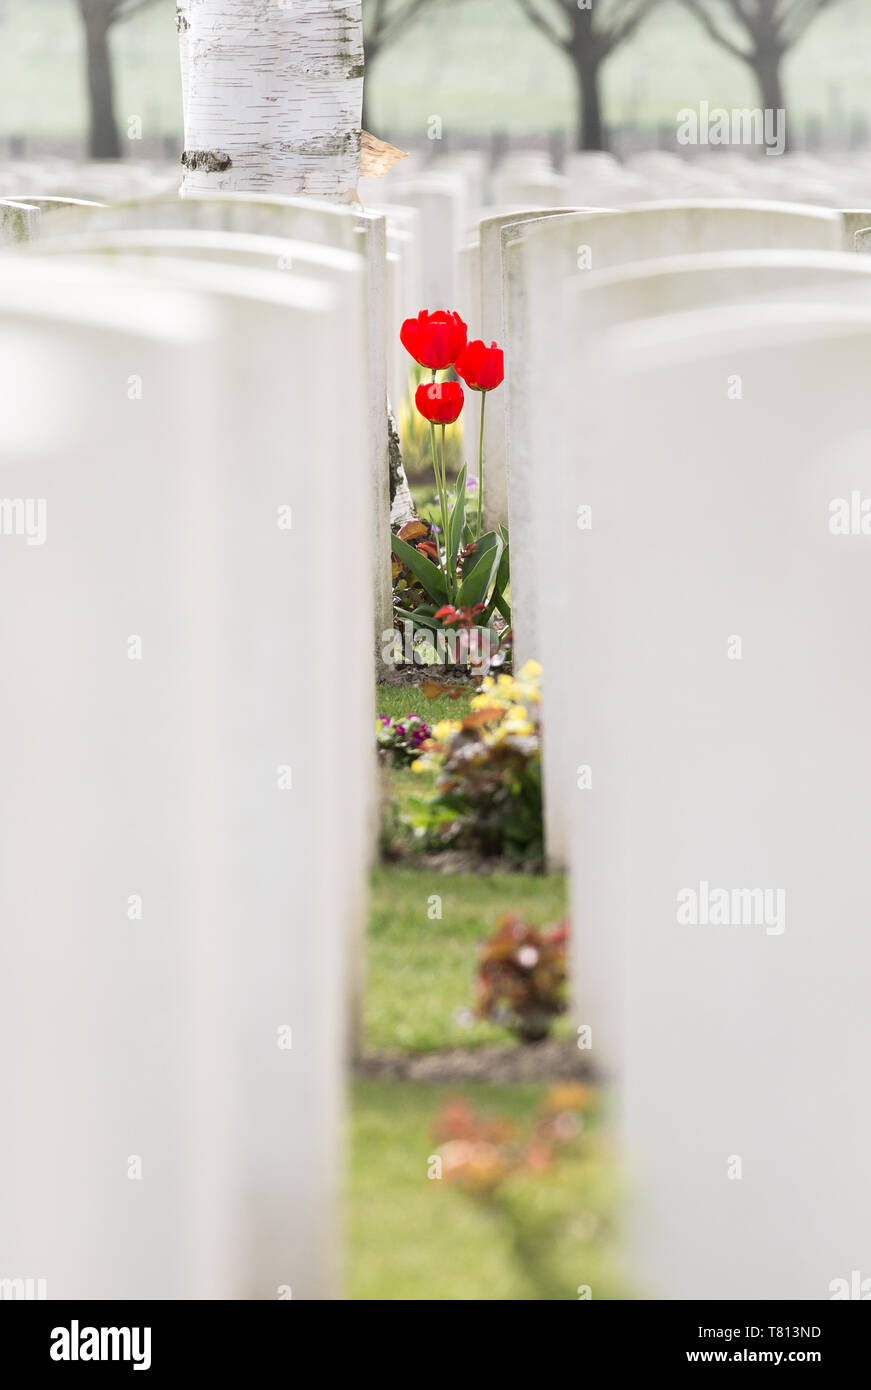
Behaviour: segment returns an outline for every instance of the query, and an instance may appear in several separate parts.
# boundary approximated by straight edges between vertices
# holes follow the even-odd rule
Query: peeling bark
[[[391,512],[390,516],[391,528],[400,525],[417,516],[402,459],[400,439],[396,419],[388,400],[388,453]]]
[[[229,155],[224,151],[217,150],[201,151],[193,151],[185,150],[181,157],[181,162],[186,169],[193,170],[202,170],[206,172],[221,172],[230,167],[232,162]]]

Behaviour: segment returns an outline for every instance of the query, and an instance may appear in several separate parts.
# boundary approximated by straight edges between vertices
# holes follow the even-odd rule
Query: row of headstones
[[[871,201],[871,157],[862,153],[815,155],[805,151],[768,159],[741,146],[693,149],[691,159],[669,150],[642,150],[619,160],[607,152],[570,152],[556,171],[548,149],[511,150],[492,172],[486,152],[476,149],[441,152],[440,141],[433,137],[426,155],[414,151],[383,181],[365,178],[359,183],[364,203],[382,201],[387,187],[391,201],[397,200],[394,189],[453,180],[473,213],[482,208],[546,202],[607,202],[609,206],[666,198],[693,196],[752,196],[836,206]],[[63,194],[112,202],[170,193],[179,182],[179,163],[154,161],[86,162],[50,158],[10,162],[0,176],[0,196]]]
[[[137,160],[107,161],[79,161],[65,158],[48,157],[38,160],[18,160],[6,162],[0,169],[0,197],[16,199],[29,196],[65,196],[90,200],[113,202],[172,193],[177,190],[180,182],[180,167],[177,160],[164,162]]]
[[[264,1292],[288,1283],[316,1297],[330,1286],[329,1240],[340,1071],[341,956],[361,900],[365,837],[342,819],[351,786],[366,794],[364,719],[371,666],[353,638],[367,628],[358,591],[349,607],[337,597],[347,567],[367,568],[384,501],[375,498],[373,424],[358,399],[360,362],[372,360],[372,304],[341,349],[307,325],[355,321],[345,290],[359,278],[359,240],[374,244],[381,219],[297,203],[235,198],[109,209],[77,208],[45,218],[40,252],[4,264],[11,400],[4,451],[22,498],[37,476],[59,504],[60,550],[2,547],[13,590],[34,598],[3,615],[12,679],[4,713],[16,736],[8,777],[19,831],[3,886],[8,920],[27,925],[12,960],[21,986],[5,1017],[12,1036],[33,1043],[29,1065],[9,1084],[7,1111],[22,1119],[14,1160],[29,1177],[7,1219],[15,1256],[39,1248],[57,1285],[74,1293],[155,1289],[169,1221],[193,1264],[179,1275],[178,1289]],[[590,533],[577,478],[590,476],[607,498],[628,458],[612,445],[609,421],[625,414],[610,395],[627,352],[600,382],[601,325],[748,296],[831,300],[864,282],[862,263],[838,255],[841,219],[787,209],[694,207],[616,216],[571,214],[497,226],[507,285],[501,310],[513,372],[506,392],[517,617],[541,623],[535,652],[548,667],[547,781],[549,830],[559,816],[572,849],[580,998],[605,1064],[646,1077],[618,1022],[625,972],[614,962],[624,883],[626,792],[577,802],[588,772],[620,752],[624,668],[635,648],[617,650],[612,616],[629,549],[609,550],[598,573],[568,544]],[[132,1211],[128,1176],[94,1206],[59,1201],[36,1217],[54,1154],[76,1130],[65,1099],[53,1114],[31,1113],[27,1096],[44,1094],[54,1057],[40,1042],[48,1008],[75,1043],[64,1056],[64,1098],[86,1072],[84,1139],[66,1161],[74,1186],[103,1180],[89,1140],[100,1130],[108,1084],[120,1129],[146,1131],[171,1158],[147,1198]],[[133,607],[161,631],[160,704],[153,684],[136,694],[99,639],[100,627],[123,632]],[[122,900],[163,905],[156,929],[112,949],[105,863],[118,893],[141,871],[141,844],[148,844],[153,885]],[[194,1096],[198,1155],[217,1154],[204,1177],[195,1162],[181,1173],[167,1126],[168,1097]],[[279,538],[290,515],[307,519],[294,573],[258,530],[271,492]],[[60,922],[83,945],[69,996],[46,972]],[[264,811],[251,775],[271,759],[286,815]],[[131,346],[146,369],[123,374],[129,395],[114,399],[105,384]],[[620,263],[704,247],[711,261],[640,267]],[[305,732],[296,763],[273,753],[290,721]],[[62,710],[46,680],[47,652],[64,654]],[[48,814],[43,793],[55,764],[75,769]],[[284,1056],[294,1017],[307,1042],[297,1072]],[[179,1029],[193,999],[197,1019],[179,1075]],[[263,1059],[263,1018],[276,1011],[274,1067]],[[82,998],[99,1000],[86,1036],[70,1012]],[[586,664],[586,629],[612,661]],[[97,749],[85,715],[93,708],[109,734]],[[341,650],[341,687],[332,674],[324,637]],[[348,873],[334,884],[334,844],[342,843]],[[167,815],[165,785],[181,784],[181,800]],[[95,1230],[88,1262],[77,1258],[84,1230]],[[131,1230],[130,1252],[120,1254],[111,1231]],[[289,1104],[263,1126],[280,1086]],[[219,592],[227,593],[228,625],[213,613]],[[338,644],[328,630],[331,611],[343,612]],[[334,930],[309,936],[310,919],[331,921]],[[70,493],[69,457],[85,474]],[[334,531],[342,537],[343,569],[334,564]],[[668,1265],[664,1286],[674,1288],[680,1261]],[[324,386],[323,360],[334,363],[335,382]],[[172,998],[164,977],[177,950]],[[534,592],[560,596],[537,611]],[[628,727],[648,717],[626,704]],[[294,860],[278,872],[290,833]],[[288,1268],[290,1237],[301,1257]],[[700,419],[696,456],[707,448]],[[593,273],[577,248],[592,249]]]
[[[620,165],[611,155],[595,152],[570,155],[563,175],[554,174],[543,152],[520,152],[508,158],[489,185],[485,176],[483,156],[474,150],[447,155],[424,167],[418,155],[401,163],[385,180],[361,179],[359,192],[365,206],[386,216],[387,259],[386,286],[388,389],[395,410],[409,393],[409,360],[397,338],[402,320],[422,307],[455,307],[468,316],[472,332],[493,333],[488,322],[477,324],[478,303],[469,299],[480,240],[478,229],[486,203],[492,204],[491,217],[522,209],[621,208],[666,198],[767,196],[779,199],[818,201],[811,186],[819,162],[797,155],[785,161],[729,157],[711,163],[743,170],[740,179],[714,168],[702,179],[698,167],[665,152],[645,152]],[[51,169],[32,171],[28,180],[16,166],[5,200],[47,207],[52,200],[46,193],[63,187],[84,199],[118,202],[119,194],[137,200],[150,188],[167,182],[171,170],[136,164],[107,167],[111,178],[101,183],[90,175],[99,165],[67,170],[61,180]],[[871,176],[859,173],[854,160],[850,175],[838,168],[828,200],[840,207],[866,207],[871,201]],[[15,215],[12,209],[0,216],[0,241],[32,237],[26,209]],[[504,487],[498,482],[492,498],[504,507]],[[786,162],[794,172],[789,178],[774,177]]]
[[[867,206],[871,198],[871,168],[854,160],[847,168],[821,160],[792,157],[751,159],[734,152],[707,159],[685,160],[669,152],[649,151],[619,162],[607,154],[593,152],[570,155],[561,173],[550,168],[544,157],[516,159],[503,167],[491,182],[491,202],[498,208],[529,204],[557,206],[575,203],[622,207],[644,202],[682,198],[746,198],[798,202],[835,208],[843,206]]]
[[[396,406],[408,393],[408,361],[397,340],[402,319],[422,308],[456,308],[468,321],[473,336],[498,337],[502,322],[481,308],[478,287],[483,236],[479,227],[493,217],[511,221],[525,211],[626,210],[664,200],[769,201],[831,204],[835,210],[871,207],[871,174],[833,181],[827,193],[815,194],[810,173],[797,170],[792,177],[778,180],[758,174],[779,161],[732,160],[753,172],[740,179],[721,173],[678,175],[677,171],[695,167],[673,156],[652,154],[649,159],[666,161],[664,169],[655,162],[647,173],[617,163],[610,155],[594,153],[570,156],[568,172],[559,175],[536,163],[536,156],[517,156],[492,187],[491,207],[485,207],[488,195],[479,163],[471,153],[440,158],[431,167],[407,174],[402,163],[384,180],[363,179],[359,188],[363,203],[387,217],[389,258],[397,257],[396,289],[388,306],[388,355],[391,398]],[[490,466],[496,475],[490,493],[492,522],[495,509],[503,520],[507,496],[498,461]],[[867,214],[861,211],[844,216],[844,244],[851,249],[853,234]],[[497,411],[488,430],[500,429]]]
[[[239,196],[33,210],[39,240],[0,256],[0,350],[3,367],[0,629],[6,670],[0,704],[5,743],[0,913],[7,926],[0,1023],[6,1058],[0,1089],[7,1129],[0,1227],[4,1277],[45,1279],[49,1297],[329,1297],[336,1294],[343,1090],[373,828],[372,593],[389,604],[384,329],[385,219],[301,201]]]
[[[865,467],[853,436],[865,417],[862,363],[850,360],[849,335],[863,336],[871,264],[850,253],[871,243],[871,212],[715,201],[611,211],[541,208],[484,219],[479,240],[460,257],[460,300],[481,332],[506,344],[506,391],[489,413],[486,456],[491,521],[508,515],[512,538],[512,597],[518,662],[535,655],[546,669],[545,790],[549,855],[572,869],[579,1024],[590,1025],[600,1066],[622,1076],[628,1151],[641,1170],[645,1233],[636,1239],[644,1281],[668,1297],[820,1296],[861,1257],[849,1234],[855,1217],[868,1215],[856,1154],[869,1136],[866,1115],[849,1120],[836,1103],[784,1182],[798,1138],[796,1112],[808,1063],[798,1045],[810,1001],[802,978],[832,977],[818,1013],[822,1042],[811,1069],[821,1089],[841,1060],[843,1038],[867,1043],[852,983],[867,964],[861,949],[862,865],[849,851],[861,813],[847,741],[818,717],[819,677],[808,680],[802,643],[827,642],[825,603],[856,619],[856,551],[836,550],[838,529],[810,537],[840,502],[861,510],[855,534],[866,534],[861,498]],[[685,634],[713,628],[731,646],[716,659],[740,661],[747,636],[773,651],[737,700],[719,664],[704,687],[705,720],[693,719],[700,690],[688,680],[674,699],[674,671],[692,670],[698,647]],[[849,1179],[826,1206],[826,1230],[815,1240],[798,1239],[802,1195],[825,1182],[835,1164]],[[784,762],[787,747],[801,748],[800,726],[809,728],[818,793],[810,815]],[[665,548],[641,509],[623,517],[639,471],[671,508]],[[646,377],[672,332],[683,341],[664,406]],[[839,618],[846,671],[831,663],[831,702],[852,712],[853,651]],[[816,493],[797,516],[779,452]],[[674,1146],[698,1090],[706,1094],[694,1145]],[[759,821],[747,817],[757,786],[778,829],[766,846]],[[783,901],[795,902],[795,919],[780,956],[771,954]],[[689,371],[697,356],[717,358],[697,402]],[[765,385],[754,407],[744,398],[744,355]],[[647,591],[649,574],[668,596],[660,625]],[[698,541],[676,571],[674,528]],[[788,431],[780,428],[798,379],[806,388]],[[651,758],[660,724],[670,740],[668,756]],[[710,498],[724,493],[725,543]],[[754,634],[755,606],[778,615]],[[739,488],[727,468],[732,452],[743,461]],[[783,614],[799,602],[798,641]],[[796,592],[773,583],[779,560]],[[838,479],[823,478],[829,455],[842,464]],[[752,1169],[749,1187],[736,1189],[745,1156]],[[736,312],[741,321],[722,352],[719,343]],[[772,342],[760,356],[753,340],[764,327]],[[670,329],[659,323],[677,312],[692,318]],[[763,517],[756,516],[752,479],[764,497]],[[762,737],[752,737],[762,710],[771,721]],[[840,1096],[862,1085],[850,1068]],[[748,575],[742,570],[744,548],[755,544]],[[791,699],[801,715],[778,723]],[[824,601],[812,597],[817,562]],[[705,481],[689,492],[687,466]],[[794,336],[804,344],[782,365]],[[786,1043],[768,1042],[772,1021]],[[710,380],[723,387],[714,409]]]
[[[521,443],[529,410],[523,397],[530,379],[524,367],[524,345],[509,340],[509,315],[525,313],[525,226],[535,235],[546,219],[555,219],[562,225],[543,229],[542,244],[549,247],[556,238],[562,251],[556,266],[591,290],[599,284],[598,273],[631,262],[711,249],[778,249],[783,224],[790,228],[786,245],[831,250],[864,249],[871,210],[832,211],[742,202],[696,201],[677,204],[654,204],[614,211],[591,208],[543,207],[501,213],[481,220],[467,246],[459,251],[459,297],[487,341],[494,339],[507,344],[506,391],[496,397],[485,422],[488,525],[510,521],[525,532],[530,505],[528,486],[542,487],[543,476],[540,459],[533,477],[517,466],[509,502],[507,418],[513,396],[518,405],[513,430],[518,458],[528,455]],[[537,627],[529,604],[523,603],[518,611],[522,648],[533,655]],[[579,217],[596,229],[595,238],[578,231]],[[517,593],[517,578],[512,579],[512,590]],[[521,577],[521,591],[528,587]]]
[[[602,151],[570,152],[557,171],[547,150],[511,151],[491,173],[484,153],[475,149],[438,154],[438,141],[432,141],[433,158],[425,162],[418,153],[401,162],[380,186],[377,180],[364,179],[361,184],[364,201],[384,199],[403,201],[403,191],[454,185],[472,213],[485,207],[556,206],[574,203],[619,207],[646,201],[695,197],[733,197],[809,203],[829,207],[866,206],[871,200],[871,157],[861,154],[819,156],[804,152],[768,158],[743,146],[695,148],[690,159],[666,150],[640,151],[621,160]]]
[[[867,1006],[871,747],[866,708],[871,668],[862,636],[871,557],[871,413],[867,385],[871,324],[871,262],[841,250],[853,226],[836,213],[785,207],[700,205],[608,214],[571,214],[482,226],[481,264],[500,235],[506,351],[508,487],[517,660],[534,654],[545,666],[545,806],[551,855],[571,869],[576,1022],[602,1072],[617,1078],[624,1155],[632,1188],[631,1273],[641,1290],[666,1298],[825,1298],[870,1264],[871,1201],[864,1169],[871,1135],[863,1072],[871,1038]]]

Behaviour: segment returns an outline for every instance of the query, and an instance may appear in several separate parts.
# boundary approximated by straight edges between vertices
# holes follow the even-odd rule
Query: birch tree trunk
[[[364,69],[361,0],[179,0],[177,12],[181,59],[185,133],[183,191],[264,191],[352,202],[360,173],[361,113]]]

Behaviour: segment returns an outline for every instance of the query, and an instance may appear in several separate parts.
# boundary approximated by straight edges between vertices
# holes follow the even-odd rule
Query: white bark
[[[354,197],[359,176],[363,66],[361,0],[179,0],[178,17],[185,125],[184,191],[264,191],[348,201]]]

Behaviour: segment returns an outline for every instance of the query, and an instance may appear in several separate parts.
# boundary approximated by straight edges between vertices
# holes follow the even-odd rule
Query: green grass
[[[536,925],[556,924],[566,915],[565,880],[557,876],[440,874],[428,869],[382,867],[373,871],[370,904],[364,1031],[366,1049],[420,1051],[449,1047],[514,1042],[508,1030],[477,1020],[469,1026],[457,1016],[473,1005],[473,981],[479,943],[493,931],[499,918],[509,910]],[[568,1016],[557,1021],[555,1036],[571,1037],[572,1025]],[[440,899],[441,918],[428,916],[439,906],[432,899]]]
[[[444,719],[461,719],[470,712],[473,687],[467,695],[454,699],[442,695],[428,699],[418,687],[396,686],[379,684],[376,693],[377,714],[398,718],[416,713],[431,726]],[[432,772],[417,773],[408,768],[383,767],[382,771],[392,805],[385,822],[384,835],[387,844],[408,847],[411,842],[411,833],[401,825],[401,816],[407,811],[410,799],[431,793],[434,788],[435,776]],[[423,672],[420,680],[426,680]]]
[[[616,1198],[614,1167],[604,1129],[592,1117],[583,1132],[547,1172],[513,1178],[504,1190],[513,1218],[441,1180],[428,1178],[428,1158],[435,1152],[432,1123],[443,1100],[461,1094],[491,1116],[507,1116],[524,1127],[536,1111],[547,1087],[468,1085],[459,1091],[391,1083],[358,1082],[354,1089],[349,1216],[348,1296],[355,1300],[502,1300],[577,1299],[579,1285],[590,1285],[594,1300],[626,1297],[616,1273],[614,1255],[614,1213]]]
[[[471,711],[470,701],[475,690],[470,685],[468,696],[462,696],[455,699],[441,695],[431,699],[427,698],[418,687],[394,686],[379,683],[376,694],[377,714],[398,718],[416,713],[431,726],[443,719],[461,719]],[[421,672],[421,681],[426,681],[426,673]]]

